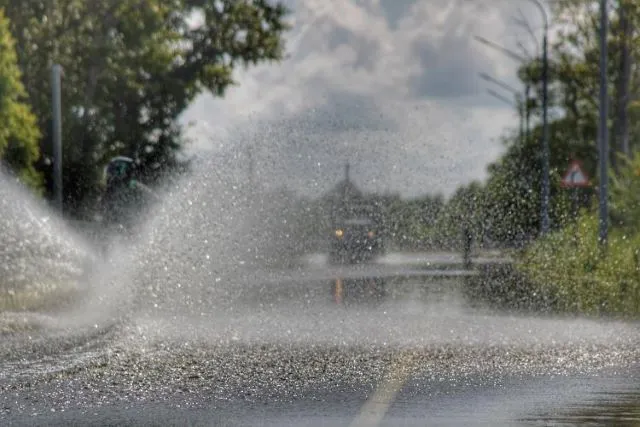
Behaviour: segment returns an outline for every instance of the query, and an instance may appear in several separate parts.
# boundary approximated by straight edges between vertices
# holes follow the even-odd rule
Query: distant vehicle
[[[384,241],[380,227],[372,219],[364,217],[357,217],[343,220],[334,221],[334,229],[331,237],[330,252],[330,262],[333,264],[349,264],[367,262],[372,260],[384,253]]]
[[[147,186],[140,182],[141,174],[137,164],[133,159],[123,156],[118,156],[111,159],[104,170],[104,176],[106,187],[102,197],[102,218],[105,224],[128,232],[133,226],[138,224],[141,210],[149,201],[157,200],[158,196]]]

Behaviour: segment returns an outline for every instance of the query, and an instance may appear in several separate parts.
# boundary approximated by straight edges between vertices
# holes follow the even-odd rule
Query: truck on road
[[[331,237],[329,259],[331,264],[351,264],[356,263],[369,262],[384,254],[384,242],[382,230],[374,219],[363,216],[356,216],[333,221],[333,233]]]

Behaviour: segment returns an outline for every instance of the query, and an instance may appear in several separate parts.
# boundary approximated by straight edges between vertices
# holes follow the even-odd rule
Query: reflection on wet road
[[[503,314],[469,306],[462,293],[463,279],[408,276],[400,279],[308,278],[296,280],[293,274],[280,285],[254,283],[244,287],[236,285],[232,294],[191,286],[159,296],[157,289],[144,295],[141,305],[107,330],[96,325],[90,335],[65,334],[65,328],[42,329],[3,338],[0,365],[0,425],[103,425],[107,424],[164,425],[350,426],[487,425],[579,425],[580,421],[595,420],[596,425],[633,425],[639,421],[640,379],[640,337],[637,323]]]

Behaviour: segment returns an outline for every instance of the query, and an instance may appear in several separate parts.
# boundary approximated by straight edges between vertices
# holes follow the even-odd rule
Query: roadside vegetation
[[[640,68],[635,66],[640,54],[640,44],[637,37],[640,20],[640,1],[629,0],[612,3],[609,63],[608,73],[611,98],[610,119],[610,139],[609,238],[605,245],[598,244],[597,151],[598,81],[598,8],[591,7],[591,2],[564,0],[555,3],[555,21],[563,26],[552,49],[550,85],[552,105],[563,112],[550,123],[552,190],[551,220],[553,231],[548,235],[534,240],[540,228],[540,177],[539,156],[540,126],[534,129],[530,138],[523,142],[516,137],[506,138],[508,152],[489,169],[490,177],[484,188],[485,196],[495,204],[480,222],[488,226],[494,221],[508,223],[499,231],[527,236],[528,243],[522,246],[515,266],[520,284],[525,283],[532,300],[544,301],[544,306],[560,312],[602,315],[639,316],[640,312],[640,153],[640,104],[637,99],[640,88]],[[558,182],[572,159],[581,160],[592,181],[592,188],[577,191],[575,208],[579,213],[574,216],[571,190],[561,188]],[[520,78],[540,89],[538,61],[522,66]],[[537,97],[530,101],[539,116]]]
[[[576,223],[554,233],[547,238],[540,239],[526,249],[519,260],[518,268],[531,283],[532,290],[552,296],[554,308],[559,311],[571,313],[581,313],[597,315],[636,315],[640,313],[640,235],[628,235],[620,230],[615,230],[611,233],[608,248],[604,251],[594,238],[598,232],[598,219],[596,215],[585,213]]]
[[[599,218],[593,209],[584,209],[578,218],[545,238],[538,239],[523,252],[518,264],[519,268],[539,291],[553,295],[556,307],[562,311],[601,314],[640,315],[640,202],[640,153],[636,153],[632,159],[621,158],[620,172],[612,176],[611,191],[611,211],[612,227],[607,246],[603,248],[597,241]]]

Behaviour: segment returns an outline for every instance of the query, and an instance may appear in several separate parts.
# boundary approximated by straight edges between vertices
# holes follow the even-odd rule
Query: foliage
[[[563,93],[563,105],[567,115],[575,121],[575,134],[581,138],[595,140],[597,119],[599,80],[599,8],[596,2],[577,0],[560,0],[555,5],[555,12],[560,29],[554,49],[556,74]],[[628,156],[637,146],[640,129],[637,120],[640,116],[640,108],[633,96],[640,88],[640,70],[632,65],[640,58],[640,47],[637,30],[640,19],[640,3],[636,0],[610,1],[610,31],[608,39],[608,53],[607,79],[611,96],[610,121],[612,155],[610,158],[612,167],[616,168],[619,157],[614,153],[623,153]]]
[[[384,207],[384,223],[390,245],[402,249],[425,249],[437,245],[438,236],[435,230],[437,226],[437,221],[444,207],[444,199],[442,195],[426,195],[410,199],[403,199],[398,196],[392,197],[380,198],[376,201]]]
[[[284,47],[282,36],[289,26],[283,21],[287,11],[282,5],[265,0],[118,0],[60,0],[53,2],[0,0],[0,7],[6,8],[18,46],[19,62],[30,100],[39,120],[38,124],[44,135],[40,143],[46,158],[50,153],[50,63],[57,62],[64,68],[63,99],[64,181],[67,207],[75,210],[94,197],[102,166],[113,155],[126,155],[139,160],[150,184],[159,181],[169,170],[180,166],[180,154],[186,144],[178,120],[193,100],[206,91],[222,97],[227,87],[234,84],[233,71],[239,66],[248,66],[282,58]],[[38,166],[46,174],[47,191],[51,192],[51,170],[44,161]]]
[[[480,183],[473,181],[470,185],[459,187],[441,210],[440,214],[436,218],[434,228],[436,231],[436,240],[442,248],[459,248],[462,243],[462,234],[464,230],[468,230],[476,241],[482,241],[484,234],[484,218],[482,214],[483,210],[484,196]]]
[[[535,242],[525,251],[519,263],[519,267],[529,280],[539,288],[530,291],[553,295],[557,308],[563,311],[596,314],[634,315],[640,312],[640,248],[640,234],[630,237],[617,229],[611,235],[608,248],[605,253],[597,242],[598,224],[597,216],[592,214],[584,214],[580,220],[569,226]]]
[[[536,126],[529,139],[522,142],[518,139],[504,138],[507,148],[504,154],[488,167],[489,177],[484,187],[486,202],[484,208],[485,228],[488,240],[502,242],[508,245],[521,245],[535,237],[539,233],[541,222],[541,182],[542,178],[540,148],[541,128]],[[591,144],[573,140],[574,122],[568,118],[563,118],[550,123],[550,220],[552,228],[557,229],[565,224],[571,213],[571,191],[561,187],[560,182],[572,159],[580,159],[588,176],[595,176],[596,168],[595,150]],[[578,190],[578,204],[582,207],[589,206],[593,193],[592,189]]]
[[[40,135],[36,123],[36,119],[26,101],[26,93],[22,84],[20,71],[18,66],[15,45],[14,41],[9,30],[9,22],[1,8],[0,10],[0,121],[3,125],[0,131],[0,159],[17,173],[21,180],[33,188],[40,189],[42,183],[41,177],[34,168],[34,164],[39,155],[38,142]]]
[[[621,157],[620,161],[621,163],[620,173],[616,175],[612,174],[610,183],[611,201],[611,210],[612,224],[628,233],[635,234],[640,233],[640,152],[636,152],[632,158]]]
[[[640,157],[637,152],[640,130],[635,119],[640,112],[630,95],[640,89],[640,75],[638,69],[629,65],[638,60],[640,49],[635,29],[640,21],[640,1],[624,0],[612,3],[611,32],[608,40],[610,56],[607,72],[609,91],[612,95],[609,124],[611,130],[610,181],[610,235],[606,248],[598,245],[598,213],[586,202],[582,215],[577,222],[564,221],[564,227],[530,245],[524,252],[519,267],[534,285],[532,292],[552,294],[561,310],[594,313],[636,314],[640,311],[640,271],[639,257],[640,233],[639,224]],[[563,28],[554,47],[553,78],[557,104],[563,111],[563,116],[551,125],[567,129],[563,141],[553,130],[551,134],[558,146],[552,146],[552,169],[554,156],[574,156],[583,160],[585,168],[597,184],[596,164],[597,156],[596,140],[598,111],[597,96],[599,85],[598,8],[588,2],[573,0],[560,0],[556,6],[556,14]]]

